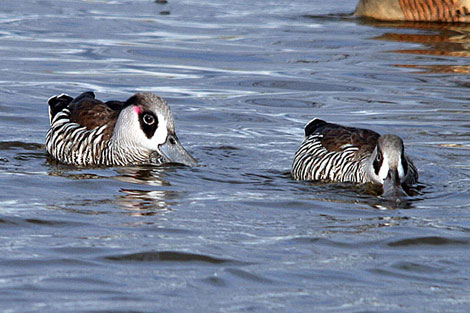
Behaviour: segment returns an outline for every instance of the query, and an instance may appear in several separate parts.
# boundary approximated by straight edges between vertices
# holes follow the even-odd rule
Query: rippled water
[[[356,2],[351,0],[333,4],[327,1],[125,1],[57,1],[27,0],[0,3],[0,237],[0,306],[3,312],[424,312],[466,312],[470,306],[470,205],[469,58],[470,26],[376,23],[351,18]],[[168,100],[175,115],[178,134],[185,147],[201,162],[201,167],[143,167],[87,169],[50,163],[43,149],[48,123],[46,100],[52,95],[65,92],[73,96],[91,89],[102,99],[125,99],[137,91],[151,90]],[[361,187],[344,184],[317,184],[293,181],[289,176],[290,163],[303,135],[303,125],[315,116],[326,120],[401,135],[420,172],[420,183],[414,196],[402,203],[388,203]]]

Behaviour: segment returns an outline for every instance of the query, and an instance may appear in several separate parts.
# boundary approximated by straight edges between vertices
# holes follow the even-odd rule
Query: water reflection
[[[170,210],[166,201],[168,191],[160,190],[150,190],[126,189],[122,189],[119,191],[123,194],[116,198],[116,202],[120,208],[131,211],[130,215],[135,216],[149,216],[161,213]]]
[[[359,204],[371,208],[381,210],[412,209],[415,207],[415,203],[420,201],[423,199],[422,192],[424,185],[420,184],[407,189],[408,196],[396,198],[382,197],[382,187],[370,183],[364,184],[340,183],[314,182],[310,181],[305,183],[315,197],[311,200],[318,200],[326,202],[341,204]],[[305,186],[300,188],[303,190]]]
[[[54,204],[48,207],[84,214],[106,214],[117,208],[124,210],[133,216],[149,216],[166,212],[170,210],[168,201],[177,198],[178,192],[166,189],[171,184],[162,177],[175,168],[167,167],[153,167],[149,166],[104,168],[102,167],[88,168],[52,163],[48,171],[48,176],[57,176],[76,181],[69,183],[70,195],[61,200],[62,204]],[[83,187],[87,190],[84,194]],[[86,181],[86,186],[82,183]],[[119,183],[112,182],[117,180]]]
[[[133,167],[116,167],[115,170],[118,175],[113,178],[123,182],[138,184],[143,184],[153,186],[170,186],[169,182],[163,179],[164,174],[166,170],[171,170],[171,166],[163,166],[159,167],[151,166],[137,166]]]
[[[119,191],[120,195],[116,197],[116,203],[120,208],[131,212],[130,215],[135,216],[149,216],[162,213],[171,210],[168,205],[168,200],[177,198],[177,192],[164,189],[155,190],[153,187],[151,190],[135,187],[137,188],[121,188]],[[170,186],[170,183],[163,178],[165,173],[173,168],[168,166],[162,167],[143,166],[141,167],[128,167],[116,168],[117,175],[114,179],[124,182],[140,185],[156,186],[161,187]]]
[[[322,214],[322,218],[328,221],[329,226],[325,227],[325,232],[330,234],[337,233],[357,234],[366,233],[373,229],[388,227],[394,227],[399,226],[410,219],[408,216],[384,216],[364,217],[359,220],[355,219],[340,217],[334,215]],[[351,244],[344,242],[335,242],[329,241],[328,244],[334,246],[343,246]],[[360,245],[359,243],[353,243],[356,247]],[[363,243],[367,245],[371,243]]]
[[[381,28],[396,29],[396,32],[388,32],[373,38],[377,40],[382,40],[417,44],[421,44],[423,48],[393,50],[389,51],[394,53],[439,56],[464,57],[470,57],[470,26],[465,24],[452,24],[422,23],[412,23],[408,22],[400,23],[391,23],[372,21],[365,21],[364,24]],[[431,61],[440,64],[395,64],[396,67],[418,69],[422,72],[427,73],[470,73],[470,66],[465,64],[443,64],[442,59]],[[420,31],[415,33],[410,33],[410,30]]]

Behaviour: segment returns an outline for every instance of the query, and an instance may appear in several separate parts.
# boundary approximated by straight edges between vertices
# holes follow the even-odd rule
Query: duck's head
[[[190,166],[195,166],[197,162],[186,150],[181,144],[175,132],[174,120],[167,102],[159,96],[149,92],[138,93],[128,99],[124,104],[116,123],[113,137],[120,145],[124,145],[128,148],[148,151],[155,163],[159,164],[168,163],[178,163]]]
[[[401,138],[395,135],[384,135],[379,137],[377,144],[371,156],[369,173],[373,181],[383,186],[384,191],[384,195],[406,195],[406,193],[402,187],[408,174],[409,166],[408,161],[405,155],[403,142]]]

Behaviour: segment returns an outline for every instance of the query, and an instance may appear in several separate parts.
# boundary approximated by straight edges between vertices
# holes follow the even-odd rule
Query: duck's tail
[[[55,115],[66,107],[72,102],[73,98],[65,94],[62,94],[57,96],[57,95],[53,96],[48,99],[49,111],[49,115],[50,123],[51,123]]]

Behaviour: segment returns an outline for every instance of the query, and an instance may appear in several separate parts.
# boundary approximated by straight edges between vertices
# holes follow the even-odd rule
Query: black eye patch
[[[381,152],[378,148],[376,157],[373,162],[373,164],[374,170],[376,175],[379,175],[379,173],[381,166],[383,162],[383,157]]]
[[[143,111],[139,116],[139,120],[142,131],[143,131],[148,139],[152,138],[155,132],[158,127],[158,119],[156,115],[152,112],[148,111]]]

